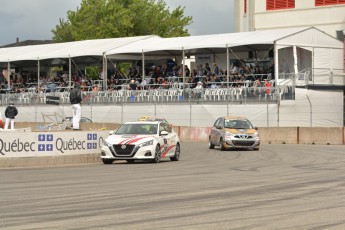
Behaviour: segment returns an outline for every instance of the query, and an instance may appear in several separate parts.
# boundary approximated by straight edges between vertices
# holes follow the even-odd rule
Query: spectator
[[[190,70],[187,65],[184,66],[185,72],[185,76],[188,77],[190,76]]]
[[[213,69],[212,73],[218,76],[219,74],[219,68],[216,63],[213,63]]]
[[[211,75],[211,70],[208,63],[205,63],[204,75]]]
[[[133,78],[130,82],[129,86],[131,90],[137,90],[137,85],[135,80]]]
[[[74,87],[70,92],[70,102],[72,107],[73,115],[73,130],[80,130],[80,126],[81,112],[81,106],[80,104],[82,101],[80,88],[80,84],[75,82]]]
[[[204,70],[202,66],[202,64],[200,64],[197,66],[197,70],[195,71],[197,71],[197,75],[199,76],[203,76],[204,74]]]
[[[97,84],[93,86],[92,91],[93,93],[97,93],[99,90],[99,86]]]
[[[69,82],[69,76],[65,70],[61,77],[64,82]]]
[[[260,94],[261,90],[261,83],[259,79],[260,78],[257,78],[254,83],[253,86],[254,92],[254,96],[258,96]]]
[[[194,91],[195,93],[195,97],[196,99],[200,99],[201,97],[201,95],[203,91],[203,86],[202,82],[199,81],[197,84],[197,85],[194,90],[196,91]]]
[[[230,68],[230,74],[235,75],[237,75],[239,71],[238,66],[234,63],[232,63],[232,66]]]
[[[56,84],[53,82],[52,82],[46,87],[48,88],[48,92],[55,92],[56,88]]]
[[[266,95],[269,96],[271,95],[271,84],[266,78],[265,81],[265,87]]]
[[[17,117],[18,111],[16,107],[15,107],[13,103],[9,103],[11,104],[6,108],[5,113],[6,120],[5,125],[5,129],[8,129],[9,124],[11,124],[11,128],[12,130],[14,129],[15,117],[16,115]]]

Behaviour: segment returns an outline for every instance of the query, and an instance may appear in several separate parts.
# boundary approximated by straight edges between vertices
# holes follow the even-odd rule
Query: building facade
[[[235,0],[235,32],[243,32],[259,30],[274,29],[294,27],[315,27],[341,40],[343,39],[343,32],[345,29],[345,0]]]

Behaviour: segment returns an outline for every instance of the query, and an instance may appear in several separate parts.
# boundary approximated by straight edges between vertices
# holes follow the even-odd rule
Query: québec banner
[[[100,153],[100,152],[104,139],[109,135],[107,131],[88,131],[66,132],[32,132],[0,131],[0,157],[22,157],[45,156],[68,155],[95,153]]]

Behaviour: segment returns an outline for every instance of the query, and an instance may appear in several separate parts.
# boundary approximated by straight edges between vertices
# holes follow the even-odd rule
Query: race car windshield
[[[157,134],[158,126],[157,124],[123,124],[116,132],[116,134],[121,135],[126,134],[145,135],[155,135]]]
[[[240,129],[251,129],[252,127],[251,123],[249,121],[243,120],[225,120],[225,128]]]

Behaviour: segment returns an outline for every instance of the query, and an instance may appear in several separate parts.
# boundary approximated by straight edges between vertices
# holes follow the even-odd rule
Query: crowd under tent
[[[72,63],[81,63],[86,64],[102,63],[104,71],[106,72],[106,65],[103,64],[107,62],[104,53],[108,50],[118,47],[140,40],[159,37],[157,36],[138,36],[134,37],[115,38],[103,39],[87,40],[62,43],[58,43],[39,45],[35,45],[16,47],[4,48],[0,48],[0,63],[2,63],[2,67],[7,68],[8,73],[11,65],[20,67],[27,66],[37,66],[38,80],[41,66],[62,65],[68,65],[70,81],[71,83],[71,70]]]
[[[107,58],[115,58],[121,54],[136,55],[142,59],[154,56],[172,56],[179,57],[183,61],[186,56],[208,57],[211,62],[223,63],[228,70],[231,58],[250,58],[250,53],[261,53],[264,57],[272,59],[272,63],[276,63],[274,72],[275,78],[278,84],[293,75],[300,84],[337,84],[344,85],[344,69],[342,61],[344,56],[344,43],[312,26],[308,28],[294,28],[235,33],[169,38],[161,39],[157,41],[143,40],[110,50],[106,52]],[[287,71],[280,67],[285,63]]]
[[[0,48],[0,63],[10,68],[10,64],[23,65],[27,63],[35,64],[34,66],[48,65],[61,61],[67,63],[71,72],[72,61],[78,59],[85,63],[90,62],[103,63],[104,76],[107,76],[107,62],[112,59],[123,60],[141,60],[143,67],[146,59],[154,59],[167,57],[179,60],[184,64],[185,56],[210,57],[210,61],[222,63],[229,69],[231,59],[250,58],[249,52],[257,54],[261,52],[267,57],[270,55],[275,64],[275,79],[278,84],[287,77],[287,74],[293,74],[297,79],[307,84],[344,84],[344,79],[342,75],[344,71],[343,63],[344,51],[342,42],[313,27],[307,28],[294,28],[235,33],[183,37],[163,38],[156,36],[144,36],[90,40],[62,43],[6,48]],[[288,73],[282,73],[280,69],[283,61],[287,64]],[[341,76],[338,78],[330,78],[330,75]]]

